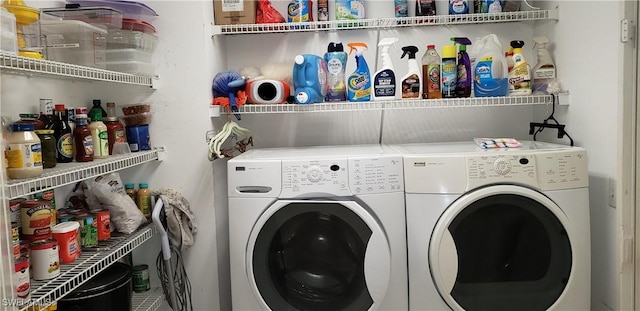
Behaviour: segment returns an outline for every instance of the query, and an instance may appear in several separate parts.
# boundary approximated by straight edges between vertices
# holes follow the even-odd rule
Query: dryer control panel
[[[329,194],[339,196],[347,196],[370,193],[379,193],[403,191],[402,158],[398,156],[381,156],[332,160],[325,159],[317,160],[287,160],[282,162],[282,192],[281,197],[292,197],[322,195]]]

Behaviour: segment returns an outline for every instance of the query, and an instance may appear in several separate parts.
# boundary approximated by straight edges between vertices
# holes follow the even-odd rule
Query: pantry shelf
[[[139,246],[152,237],[154,232],[152,224],[147,224],[130,235],[114,236],[108,241],[102,242],[99,246],[102,251],[92,252],[86,251],[72,264],[60,265],[61,275],[51,280],[31,282],[31,299],[27,300],[28,304],[22,305],[20,311],[27,310],[31,306],[37,306],[44,307],[49,305],[58,300],[83,284],[98,273],[102,271]]]
[[[19,56],[14,54],[0,51],[0,68],[4,72],[12,72],[23,74],[38,74],[51,75],[76,79],[113,82],[117,83],[147,86],[155,89],[155,78],[150,76],[137,75],[112,71],[89,67],[58,62],[31,58]]]
[[[226,35],[272,33],[294,32],[329,31],[357,29],[368,29],[408,27],[477,24],[530,21],[543,20],[558,20],[558,12],[555,8],[554,10],[540,10],[494,13],[486,13],[451,15],[422,16],[416,17],[394,18],[384,18],[353,20],[325,21],[321,22],[293,23],[253,24],[219,25],[213,26],[213,35]]]
[[[461,98],[447,99],[432,99],[379,101],[363,102],[346,102],[320,103],[307,105],[287,104],[275,104],[263,105],[251,104],[245,105],[239,108],[239,114],[260,114],[293,113],[332,112],[356,111],[379,110],[419,109],[438,108],[461,108],[515,106],[524,105],[538,105],[551,104],[553,100],[551,95],[535,95],[533,96],[488,97]],[[229,112],[228,109],[222,112],[225,114]]]
[[[163,304],[164,296],[162,288],[153,288],[146,292],[138,293],[134,292],[132,297],[133,311],[155,311],[159,309]]]
[[[12,199],[70,184],[97,176],[124,169],[159,159],[159,155],[165,151],[158,149],[136,152],[128,154],[111,156],[106,159],[96,159],[91,162],[79,163],[81,162],[63,163],[58,163],[55,168],[46,169],[44,174],[35,178],[11,180],[7,180],[6,190],[6,194]]]

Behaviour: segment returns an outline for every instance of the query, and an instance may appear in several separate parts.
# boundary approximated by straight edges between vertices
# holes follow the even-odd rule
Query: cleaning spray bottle
[[[366,44],[362,42],[347,43],[350,49],[349,55],[355,50],[356,68],[354,72],[347,78],[347,86],[348,90],[347,95],[349,101],[371,101],[371,78],[368,66],[362,54],[368,48]]]
[[[298,104],[311,104],[321,102],[324,100],[327,88],[327,75],[326,64],[323,58],[319,56],[310,54],[301,54],[303,55],[298,55],[294,58],[293,77],[293,82],[295,90],[295,102]]]
[[[537,48],[537,52],[538,58],[537,63],[532,70],[533,80],[533,94],[551,94],[548,90],[549,84],[555,80],[556,76],[556,68],[549,52],[547,49],[547,45],[549,42],[548,37],[542,36],[533,38],[534,44],[534,48]]]
[[[287,7],[288,17],[288,22],[293,23],[304,22],[308,22],[313,21],[312,8],[312,0],[291,0]]]
[[[513,47],[509,46],[509,48],[507,52],[505,52],[505,57],[507,64],[507,71],[510,72],[514,66],[513,56],[514,52],[513,51]]]
[[[442,69],[441,74],[442,84],[441,88],[442,98],[455,98],[455,91],[457,79],[456,52],[456,47],[453,45],[446,45],[442,47]]]
[[[457,78],[455,91],[456,97],[461,98],[465,98],[470,97],[472,85],[471,62],[470,58],[467,52],[467,45],[471,45],[471,41],[465,37],[455,37],[450,39],[459,45],[457,57]]]
[[[326,97],[326,101],[346,101],[346,96],[345,73],[347,58],[347,54],[344,50],[343,46],[341,42],[330,42],[327,52],[324,56],[324,59],[327,65],[327,71],[328,87]]]
[[[381,65],[375,73],[373,77],[373,100],[392,100],[396,98],[396,88],[397,86],[393,63],[389,51],[390,46],[395,44],[400,39],[391,37],[393,38],[385,38],[381,40],[378,45],[381,50]]]
[[[475,64],[473,68],[474,74],[474,95],[477,97],[502,96],[506,96],[508,91],[508,79],[507,66],[503,48],[498,38],[495,34],[489,34],[476,41],[474,51],[471,56],[475,59]]]
[[[422,90],[422,78],[423,80],[421,69],[416,59],[416,54],[419,49],[415,46],[402,46],[403,53],[401,59],[408,55],[408,73],[401,78],[401,95],[403,99],[417,99],[421,98]]]
[[[513,58],[514,66],[508,74],[509,80],[509,96],[524,96],[531,95],[532,92],[531,87],[531,70],[522,53],[522,47],[526,44],[522,41],[515,40],[510,42],[514,52]]]

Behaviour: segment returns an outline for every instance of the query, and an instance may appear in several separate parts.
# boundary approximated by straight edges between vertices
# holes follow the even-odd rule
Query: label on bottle
[[[87,155],[94,155],[93,140],[91,135],[88,135],[82,138],[82,147],[84,150],[84,154]]]
[[[435,0],[418,0],[416,6],[416,16],[432,16],[436,15],[436,9]]]
[[[471,92],[471,83],[469,75],[467,71],[467,66],[463,63],[459,61],[457,68],[457,72],[456,93],[457,97],[469,97]]]
[[[513,68],[512,72],[509,75],[509,91],[518,91],[523,90],[526,92],[531,89],[531,80],[530,71],[528,66],[525,61],[525,63]]]
[[[449,3],[449,13],[452,14],[467,14],[468,12],[468,5],[467,0],[450,0]]]
[[[534,71],[533,76],[534,79],[552,79],[556,77],[555,67],[546,68],[542,67]]]
[[[66,133],[64,134],[58,138],[56,147],[58,154],[58,161],[63,160],[71,160],[73,156],[73,139],[71,134],[70,133]]]
[[[396,18],[403,17],[408,17],[408,11],[407,4],[407,0],[395,0],[395,16]]]
[[[417,74],[413,74],[408,77],[402,81],[402,98],[410,98],[408,99],[416,98],[420,98],[420,84],[421,82],[419,77]]]
[[[317,4],[318,6],[318,13],[317,17],[318,21],[328,21],[329,17],[328,8],[328,0],[319,0]]]
[[[103,158],[108,157],[109,153],[108,146],[108,134],[106,130],[102,129],[91,129],[92,134],[93,144],[94,158]]]
[[[115,131],[114,132],[114,142],[119,142],[117,143],[126,142],[125,131],[124,129],[120,129]]]
[[[41,147],[40,143],[25,143],[21,144],[20,143],[16,144],[9,144],[9,150],[6,151],[6,156],[8,163],[8,168],[15,169],[30,169],[40,167],[42,166],[42,160]]]
[[[364,74],[354,73],[348,78],[348,86],[350,94],[350,100],[355,101],[366,101],[370,100],[371,88],[368,86],[370,81],[368,75]]]
[[[392,100],[395,96],[396,84],[395,75],[393,71],[389,69],[383,70],[374,77],[373,85],[375,97],[388,97]]]
[[[455,93],[457,76],[457,71],[456,60],[452,58],[443,60],[442,67],[442,96],[447,98],[451,98],[455,97]]]

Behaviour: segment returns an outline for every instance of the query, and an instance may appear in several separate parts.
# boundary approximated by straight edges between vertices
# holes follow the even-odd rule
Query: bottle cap
[[[105,120],[111,122],[115,121],[119,121],[118,117],[110,116],[108,118],[107,116]]]
[[[148,188],[148,184],[146,183],[139,183],[139,188]]]
[[[14,132],[23,131],[33,131],[34,129],[34,124],[28,123],[16,123],[12,125],[12,129]]]
[[[75,111],[76,115],[84,114],[85,116],[85,118],[88,111],[86,107],[77,107]]]
[[[115,109],[115,103],[113,102],[107,102],[106,105],[108,107],[114,107]]]
[[[99,105],[101,105],[101,100],[97,99],[94,99],[92,102],[94,106]]]
[[[125,189],[134,189],[135,185],[132,183],[126,183],[125,185]]]
[[[63,104],[55,104],[55,106],[54,110],[57,111],[65,111],[65,105]]]
[[[44,129],[40,130],[35,130],[34,132],[39,135],[44,134],[54,134],[54,130],[50,129]]]
[[[32,119],[36,119],[40,116],[38,114],[24,113],[23,114],[19,114],[20,119],[21,118]]]
[[[456,47],[453,45],[446,45],[442,47],[442,58],[455,58],[456,56]]]
[[[431,44],[429,44],[428,46],[427,44],[427,49],[435,49],[435,45]]]
[[[336,52],[344,52],[344,48],[342,43],[340,42],[330,42],[327,49],[329,53]]]

